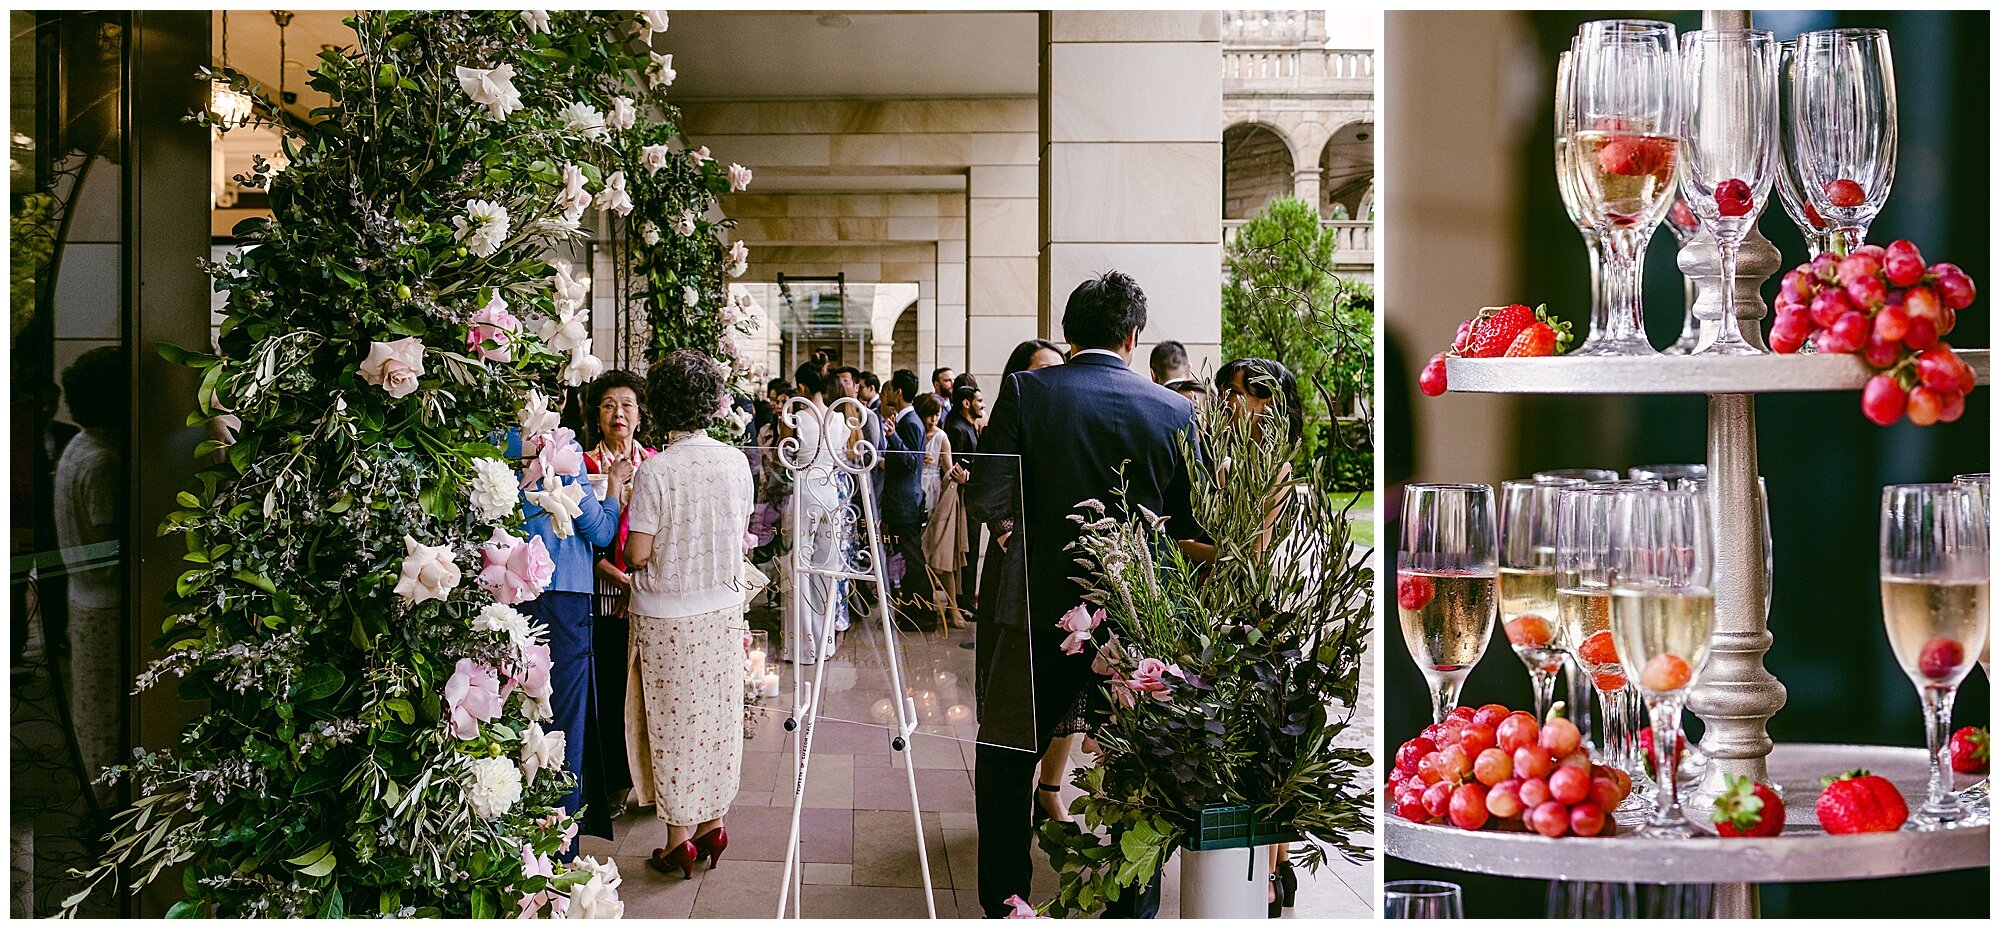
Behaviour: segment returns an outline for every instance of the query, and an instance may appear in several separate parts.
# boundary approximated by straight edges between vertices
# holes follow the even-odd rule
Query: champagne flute
[[[1499,597],[1503,630],[1513,650],[1526,666],[1532,683],[1536,719],[1546,719],[1556,678],[1565,656],[1555,638],[1555,536],[1558,490],[1586,486],[1582,480],[1562,481],[1509,480],[1501,485]]]
[[[1780,140],[1779,167],[1775,185],[1784,210],[1800,231],[1808,246],[1810,257],[1816,257],[1828,248],[1829,228],[1825,219],[1804,196],[1800,173],[1796,115],[1797,107],[1794,75],[1798,65],[1796,39],[1781,43],[1779,90],[1779,136]]]
[[[1986,524],[1990,546],[1992,527],[1992,514],[1990,498],[1990,474],[1982,472],[1954,475],[1953,483],[1970,490],[1978,501]],[[1985,815],[1988,810],[1990,778],[1982,778],[1977,782],[1959,793],[1961,799],[1975,810],[1976,815]],[[1990,663],[1991,626],[1989,601],[1987,616],[1987,631],[1978,661],[1983,672],[1991,680]]]
[[[1559,640],[1558,647],[1562,649],[1568,674],[1568,711],[1583,735],[1585,743],[1593,752],[1596,748],[1592,737],[1593,723],[1590,705],[1591,688],[1586,681],[1586,672],[1572,651],[1561,645]],[[1539,470],[1532,475],[1534,480],[1561,484],[1573,480],[1594,483],[1618,480],[1617,472],[1603,469],[1585,468]]]
[[[1697,346],[1699,338],[1699,324],[1693,312],[1696,295],[1695,280],[1683,273],[1684,307],[1683,329],[1673,344],[1662,350],[1662,354],[1675,355],[1688,355]],[[1701,231],[1700,222],[1688,205],[1685,196],[1677,196],[1667,214],[1667,225],[1676,240],[1677,252]]]
[[[1792,126],[1801,194],[1829,226],[1827,248],[1839,257],[1865,242],[1867,231],[1886,199],[1894,177],[1897,145],[1897,103],[1888,34],[1884,29],[1847,29],[1808,32],[1795,39],[1792,79]]]
[[[1591,355],[1655,355],[1643,328],[1642,277],[1646,244],[1671,205],[1680,144],[1680,78],[1674,26],[1663,22],[1644,20],[1607,20],[1585,23],[1578,35],[1573,80],[1577,119],[1572,141],[1582,192],[1607,252],[1608,333]]]
[[[1421,670],[1431,690],[1434,722],[1442,722],[1456,705],[1459,688],[1488,645],[1498,608],[1497,548],[1492,487],[1484,484],[1409,484],[1405,489],[1403,530],[1398,552],[1397,600],[1401,629],[1410,654]]]
[[[1558,57],[1555,97],[1555,164],[1558,191],[1566,212],[1584,240],[1590,268],[1591,307],[1588,336],[1571,354],[1596,354],[1607,336],[1607,306],[1604,296],[1604,260],[1602,244],[1587,202],[1582,194],[1582,182],[1577,172],[1573,135],[1576,128],[1575,99],[1573,87],[1574,51],[1564,51]]]
[[[1681,714],[1688,689],[1699,676],[1707,659],[1714,628],[1713,553],[1706,493],[1695,490],[1650,490],[1620,494],[1614,502],[1609,535],[1613,554],[1611,572],[1611,625],[1621,663],[1644,697],[1651,719],[1657,787],[1654,813],[1641,834],[1651,837],[1680,838],[1700,834],[1679,807],[1676,751],[1681,731]]]
[[[1739,250],[1762,212],[1777,171],[1777,44],[1772,32],[1752,28],[1691,31],[1681,37],[1682,82],[1686,98],[1681,126],[1685,145],[1679,162],[1681,186],[1691,208],[1715,240],[1720,260],[1721,317],[1712,340],[1696,348],[1693,354],[1754,355],[1766,352],[1743,339],[1737,316],[1736,280]]]
[[[1987,520],[1975,490],[1956,484],[1890,485],[1884,489],[1881,532],[1881,580],[1885,626],[1898,663],[1919,691],[1924,707],[1930,774],[1927,799],[1905,828],[1920,830],[1944,828],[1967,817],[1970,812],[1953,791],[1948,742],[1952,707],[1958,685],[1969,672],[1974,656],[1968,646],[1987,638],[1989,619],[1989,545]]]
[[[1616,496],[1635,488],[1628,482],[1604,482],[1558,489],[1556,548],[1557,642],[1572,657],[1597,694],[1604,736],[1599,744],[1602,761],[1630,772],[1638,769],[1631,762],[1632,743],[1623,692],[1627,685],[1609,629],[1609,574],[1612,555],[1608,530],[1611,505]],[[1657,488],[1657,481],[1643,486]]]

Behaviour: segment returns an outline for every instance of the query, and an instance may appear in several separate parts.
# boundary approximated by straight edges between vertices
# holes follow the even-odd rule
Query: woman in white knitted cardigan
[[[634,570],[629,609],[643,692],[644,725],[632,727],[641,740],[632,747],[638,803],[651,803],[668,827],[668,843],[653,853],[652,868],[690,876],[695,863],[706,858],[712,867],[728,843],[722,820],[738,790],[742,750],[747,590],[742,583],[745,539],[754,503],[754,484],[744,452],[707,436],[705,429],[726,397],[726,372],[705,354],[684,350],[669,355],[649,371],[648,392],[655,425],[667,432],[666,447],[639,467],[634,478],[626,555]]]

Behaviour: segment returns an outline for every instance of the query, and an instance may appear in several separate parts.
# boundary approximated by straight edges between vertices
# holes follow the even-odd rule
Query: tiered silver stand
[[[1701,745],[1710,762],[1688,806],[1699,819],[1722,791],[1724,773],[1742,775],[1784,788],[1789,823],[1782,838],[1653,840],[1633,838],[1551,839],[1523,833],[1471,832],[1390,818],[1385,838],[1389,855],[1438,867],[1527,878],[1658,883],[1714,883],[1717,917],[1757,916],[1756,884],[1741,883],[1745,876],[1772,883],[1868,878],[1979,867],[1988,864],[1988,827],[1983,824],[1943,831],[1830,837],[1819,830],[1812,811],[1821,775],[1862,766],[1892,778],[1917,807],[1925,793],[1927,770],[1924,749],[1772,744],[1767,722],[1785,704],[1786,688],[1762,664],[1773,641],[1765,613],[1764,509],[1758,498],[1754,395],[1773,392],[1858,391],[1872,373],[1859,357],[1844,355],[1767,355],[1742,357],[1658,356],[1598,358],[1448,359],[1447,380],[1452,391],[1535,394],[1706,394],[1709,398],[1707,461],[1714,519],[1716,629],[1710,659],[1687,705],[1706,724]],[[1959,350],[1983,384],[1989,383],[1989,352]]]

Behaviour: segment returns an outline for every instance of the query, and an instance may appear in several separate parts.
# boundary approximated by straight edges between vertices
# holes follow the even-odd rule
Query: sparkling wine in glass
[[[1681,714],[1689,688],[1698,678],[1707,659],[1714,630],[1713,553],[1706,493],[1696,490],[1645,490],[1621,494],[1613,501],[1609,534],[1612,551],[1611,582],[1611,626],[1622,666],[1645,700],[1652,728],[1654,768],[1657,782],[1654,813],[1641,834],[1653,837],[1678,838],[1700,834],[1680,809],[1675,751],[1681,735]]]
[[[1645,246],[1673,201],[1680,144],[1680,79],[1675,29],[1668,23],[1645,20],[1606,20],[1585,23],[1576,40],[1572,79],[1577,117],[1572,142],[1584,202],[1588,205],[1607,254],[1608,333],[1591,355],[1655,355],[1643,328],[1642,275]]]
[[[1604,293],[1604,259],[1601,240],[1578,174],[1573,137],[1576,127],[1575,99],[1572,80],[1574,51],[1565,51],[1559,55],[1556,74],[1554,152],[1558,191],[1566,212],[1584,240],[1589,264],[1591,303],[1588,335],[1571,354],[1596,354],[1607,334],[1607,306]]]
[[[1954,475],[1953,483],[1971,490],[1977,498],[1987,524],[1989,540],[1991,536],[1992,514],[1990,495],[1990,474],[1985,472]],[[1991,627],[1989,613],[1988,633],[1981,650],[1979,661],[1982,671],[1990,677],[1990,653]]]
[[[1771,32],[1749,28],[1693,31],[1680,37],[1684,100],[1682,130],[1686,144],[1680,164],[1683,195],[1704,227],[1714,236],[1720,258],[1722,315],[1712,340],[1696,348],[1694,354],[1749,355],[1766,353],[1742,338],[1737,312],[1736,278],[1739,251],[1762,211],[1777,173],[1778,143],[1777,85],[1778,46]]]
[[[1808,247],[1810,256],[1815,257],[1827,250],[1830,229],[1826,220],[1804,195],[1800,172],[1796,114],[1797,110],[1795,75],[1797,64],[1797,42],[1793,40],[1781,43],[1779,87],[1780,106],[1779,127],[1780,148],[1778,173],[1775,186],[1785,212],[1799,230]]]
[[[1959,484],[1890,485],[1884,489],[1881,534],[1881,583],[1885,626],[1896,660],[1920,693],[1924,709],[1930,774],[1926,800],[1904,828],[1923,830],[1946,828],[1967,818],[1971,812],[1953,790],[1948,741],[1955,691],[1974,661],[1973,646],[1986,640],[1989,622],[1989,544],[1987,520],[1976,491]]]
[[[1884,29],[1845,28],[1804,33],[1795,40],[1791,91],[1794,104],[1791,116],[1798,181],[1805,200],[1829,226],[1827,248],[1839,257],[1865,242],[1868,228],[1884,204],[1894,177],[1897,149],[1897,101],[1888,34]]]
[[[1554,637],[1556,620],[1555,538],[1557,492],[1564,487],[1586,486],[1579,480],[1560,482],[1513,480],[1501,484],[1499,593],[1501,625],[1511,647],[1526,667],[1531,678],[1536,719],[1546,719],[1555,681],[1563,665],[1564,653]]]
[[[1399,621],[1406,646],[1431,689],[1434,722],[1441,722],[1454,707],[1465,677],[1482,656],[1490,638],[1499,607],[1497,541],[1492,487],[1484,484],[1412,484],[1405,487],[1403,534],[1399,547],[1396,592]]]
[[[1612,553],[1609,530],[1612,505],[1620,495],[1638,489],[1658,489],[1660,483],[1613,481],[1558,489],[1556,544],[1557,644],[1575,659],[1577,666],[1598,696],[1598,714],[1604,734],[1599,744],[1601,760],[1635,775],[1642,769],[1635,762],[1635,730],[1624,694],[1628,684],[1610,628],[1610,588]]]

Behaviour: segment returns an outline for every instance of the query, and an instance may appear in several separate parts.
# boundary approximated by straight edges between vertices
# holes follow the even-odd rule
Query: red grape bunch
[[[1779,353],[1796,353],[1810,338],[1818,353],[1859,354],[1878,372],[1863,388],[1863,414],[1879,425],[1889,425],[1906,416],[1918,426],[1955,421],[1963,414],[1965,396],[1977,382],[1974,370],[1941,339],[1954,329],[1957,312],[1971,305],[1978,294],[1973,280],[1950,262],[1926,265],[1916,245],[1901,239],[1886,247],[1862,245],[1843,258],[1826,253],[1784,275],[1769,344]]]
[[[1546,723],[1538,723],[1533,714],[1491,704],[1478,708],[1460,707],[1399,748],[1387,788],[1395,814],[1415,823],[1447,822],[1465,831],[1486,828],[1528,830],[1549,837],[1601,835],[1615,827],[1610,815],[1632,790],[1629,775],[1614,767],[1593,764],[1581,746],[1583,736],[1575,724],[1560,715],[1562,704],[1554,706]]]

